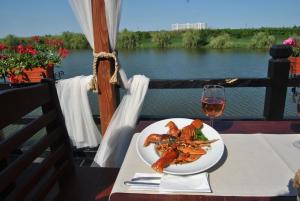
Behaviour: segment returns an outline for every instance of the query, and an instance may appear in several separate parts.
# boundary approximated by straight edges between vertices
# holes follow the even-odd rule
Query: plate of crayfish
[[[140,158],[148,165],[158,172],[179,175],[184,175],[193,174],[205,171],[215,165],[222,157],[224,150],[224,144],[222,139],[218,132],[215,129],[204,123],[199,119],[173,118],[159,121],[152,124],[147,127],[139,134],[136,145],[137,151]]]

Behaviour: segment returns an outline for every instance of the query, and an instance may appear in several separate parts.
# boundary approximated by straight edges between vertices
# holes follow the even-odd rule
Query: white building
[[[199,30],[206,29],[208,28],[206,23],[189,23],[181,24],[175,23],[177,24],[172,24],[172,25],[171,29],[174,30],[179,30],[194,29]]]

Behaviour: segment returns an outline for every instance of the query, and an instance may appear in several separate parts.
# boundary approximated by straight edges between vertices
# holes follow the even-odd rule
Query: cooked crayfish
[[[196,119],[190,125],[186,126],[179,130],[175,123],[171,121],[167,123],[168,130],[167,134],[160,134],[154,133],[149,135],[144,142],[144,146],[148,146],[152,143],[155,143],[155,149],[160,157],[152,166],[153,169],[159,172],[163,172],[163,169],[171,164],[181,164],[185,163],[192,162],[198,159],[203,155],[207,153],[206,148],[210,146],[210,144],[218,140],[209,140],[205,141],[201,140],[196,140],[195,137],[196,133],[196,129],[202,128],[203,124],[202,120]]]
[[[151,143],[158,143],[162,144],[167,143],[175,142],[176,138],[176,137],[173,136],[168,134],[152,134],[148,136],[144,143],[144,146],[147,146]]]

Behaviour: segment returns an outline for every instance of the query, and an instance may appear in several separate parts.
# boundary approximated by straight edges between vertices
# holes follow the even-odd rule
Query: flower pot
[[[33,70],[23,70],[21,75],[10,74],[8,78],[11,83],[34,83],[41,82],[41,79],[45,78],[49,78],[54,79],[54,67],[53,65],[49,65],[47,68],[41,67],[35,67],[31,69]]]
[[[290,70],[291,74],[296,75],[300,75],[300,57],[289,57],[290,65],[291,66]]]

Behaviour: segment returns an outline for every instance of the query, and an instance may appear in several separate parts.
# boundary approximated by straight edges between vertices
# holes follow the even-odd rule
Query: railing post
[[[266,88],[265,100],[264,111],[264,117],[268,120],[279,120],[283,119],[285,104],[286,96],[290,65],[288,58],[291,54],[292,50],[290,46],[282,45],[273,45],[270,50],[270,55],[273,57],[269,60],[268,69],[268,76],[271,82],[271,86]]]

